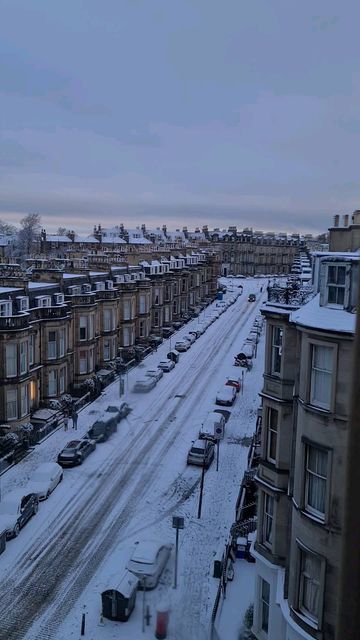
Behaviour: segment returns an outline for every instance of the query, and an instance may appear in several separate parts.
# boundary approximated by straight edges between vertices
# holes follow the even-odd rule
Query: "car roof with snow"
[[[34,473],[40,473],[49,472],[60,469],[62,468],[55,462],[44,462],[34,469]]]
[[[155,561],[157,553],[161,544],[161,543],[151,540],[146,541],[142,541],[137,544],[130,559],[136,562],[151,563]]]
[[[32,492],[28,492],[25,487],[24,489],[15,489],[8,493],[3,496],[2,497],[2,502],[4,502],[8,504],[14,504],[18,505],[24,497],[30,494]]]

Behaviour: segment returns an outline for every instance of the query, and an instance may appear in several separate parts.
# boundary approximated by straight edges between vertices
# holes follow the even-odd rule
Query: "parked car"
[[[186,340],[190,342],[190,344],[193,344],[196,340],[196,333],[194,336],[194,332],[192,332],[188,334],[184,336],[183,336],[182,340]]]
[[[169,372],[175,367],[175,363],[173,360],[169,359],[168,360],[162,361],[161,361],[158,363],[158,367],[162,369],[165,374],[165,372]]]
[[[107,413],[115,414],[115,416],[118,423],[122,418],[128,417],[126,416],[131,412],[131,408],[128,404],[127,402],[122,402],[118,405],[109,405],[106,410]]]
[[[0,504],[0,531],[6,530],[6,538],[9,539],[15,537],[19,534],[20,530],[28,521],[31,517],[37,513],[39,500],[35,493],[26,493],[26,490],[22,489],[16,489],[2,497]]]
[[[30,478],[25,488],[26,492],[36,494],[39,500],[44,500],[48,498],[52,492],[63,479],[63,470],[61,466],[54,462],[46,462],[40,465],[39,465]]]
[[[175,344],[175,349],[179,352],[184,352],[188,350],[191,346],[191,344],[190,342],[185,340],[180,340],[182,341],[177,341]]]
[[[210,412],[206,418],[201,426],[199,433],[199,439],[211,439],[216,440],[221,438],[224,436],[225,424],[225,417],[221,414],[217,412]]]
[[[150,369],[145,372],[145,375],[149,377],[153,377],[156,381],[158,381],[162,378],[164,373],[162,369],[158,367],[155,369]]]
[[[152,347],[156,348],[161,345],[163,341],[163,337],[156,335],[152,334],[148,336],[148,342]]]
[[[239,392],[241,387],[241,376],[240,376],[236,373],[232,373],[227,376],[226,383],[226,385],[235,387],[236,391]]]
[[[95,421],[91,428],[89,429],[88,434],[88,438],[94,440],[96,443],[101,442],[105,442],[109,437],[113,433],[117,430],[118,412],[112,414],[109,411],[108,418],[105,417],[99,420]]]
[[[196,439],[192,444],[189,450],[187,457],[187,464],[199,466],[204,466],[208,469],[214,458],[215,445],[212,441],[204,439]]]
[[[57,460],[59,465],[63,466],[61,467],[80,465],[89,454],[94,451],[96,446],[96,442],[92,439],[86,437],[80,440],[73,440],[69,442],[59,454]]]
[[[133,573],[139,580],[139,588],[151,589],[156,587],[170,556],[172,548],[172,544],[160,544],[155,541],[143,541],[136,544],[130,559],[127,565],[127,569]]]
[[[216,404],[221,405],[231,405],[235,402],[236,396],[236,388],[233,386],[224,385],[224,387],[218,390],[217,394],[216,395]]]
[[[156,379],[152,377],[143,377],[145,378],[138,379],[133,387],[133,392],[147,392],[153,389],[156,385]]]
[[[174,332],[174,328],[170,327],[163,327],[162,330],[162,334],[164,339],[168,339]]]

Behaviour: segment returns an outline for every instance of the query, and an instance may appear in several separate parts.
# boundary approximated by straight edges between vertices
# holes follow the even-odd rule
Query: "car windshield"
[[[92,432],[95,436],[96,435],[102,434],[105,429],[105,425],[103,424],[94,424],[92,428]]]
[[[192,454],[203,455],[204,453],[204,449],[202,448],[192,447],[191,452]]]

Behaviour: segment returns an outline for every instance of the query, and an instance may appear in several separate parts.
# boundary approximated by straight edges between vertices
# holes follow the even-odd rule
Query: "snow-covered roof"
[[[126,244],[126,241],[122,238],[118,236],[103,236],[102,239],[102,243],[105,244]]]
[[[86,236],[81,236],[76,234],[74,240],[77,243],[99,243],[99,240],[92,235]]]
[[[126,570],[123,574],[119,580],[118,573],[113,576],[108,577],[103,586],[103,591],[111,590],[115,590],[122,594],[125,598],[129,598],[137,587],[139,582],[138,578],[131,572]]]
[[[0,295],[3,294],[19,291],[23,290],[21,288],[13,287],[4,287],[0,286]]]
[[[292,313],[290,317],[291,321],[301,326],[327,331],[346,333],[352,334],[355,332],[356,314],[352,313],[340,308],[332,308],[328,306],[320,306],[319,302],[320,294],[318,294],[308,303]]]
[[[70,238],[68,236],[62,235],[47,235],[46,237],[46,241],[51,242],[59,242],[70,243],[72,242]]]
[[[81,278],[85,277],[84,276],[84,274],[70,273],[63,273],[63,279]]]
[[[52,288],[58,288],[59,285],[57,283],[40,281],[41,282],[29,282],[28,285],[29,289],[34,289],[32,290],[47,288],[51,287]]]

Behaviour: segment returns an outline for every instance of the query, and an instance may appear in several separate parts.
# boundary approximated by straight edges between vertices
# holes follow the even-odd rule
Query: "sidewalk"
[[[234,566],[234,577],[233,581],[228,581],[226,591],[226,600],[222,597],[216,618],[215,627],[216,637],[220,640],[239,640],[239,635],[245,613],[250,604],[252,604],[254,599],[255,573],[255,563],[250,563],[243,559],[236,559]],[[217,588],[218,584],[218,580],[214,579]]]

